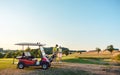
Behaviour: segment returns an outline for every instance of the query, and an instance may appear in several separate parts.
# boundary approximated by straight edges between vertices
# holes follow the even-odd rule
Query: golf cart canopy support
[[[19,43],[15,44],[15,45],[28,46],[44,46],[46,44],[34,43]]]

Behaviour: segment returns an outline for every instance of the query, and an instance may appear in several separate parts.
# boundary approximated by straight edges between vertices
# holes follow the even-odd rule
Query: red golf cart
[[[19,45],[23,46],[24,49],[24,46],[29,46],[27,47],[32,46],[38,46],[40,51],[41,51],[41,60],[39,61],[35,58],[32,56],[31,56],[30,52],[23,52],[22,56],[15,57],[19,60],[17,66],[19,69],[24,69],[24,67],[35,66],[42,66],[42,69],[46,70],[47,69],[51,66],[51,63],[54,58],[56,55],[57,54],[54,54],[50,57],[49,57],[45,54],[44,47],[43,49],[44,44],[36,43],[18,43],[14,45]]]

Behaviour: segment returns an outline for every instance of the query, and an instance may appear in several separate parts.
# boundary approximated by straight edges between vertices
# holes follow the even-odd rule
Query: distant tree
[[[63,54],[67,55],[66,56],[70,53],[68,52],[70,51],[67,50],[63,51]]]
[[[24,50],[27,52],[30,52],[31,48],[30,50],[30,47],[28,47]]]
[[[53,47],[47,47],[49,48],[44,47],[45,53],[48,54],[52,54],[52,51]]]
[[[5,58],[7,58],[9,53],[10,52],[7,52],[4,57]]]
[[[109,45],[109,47],[108,45],[106,51],[107,49],[110,53],[111,51],[111,55],[114,49],[113,45]]]
[[[100,48],[96,48],[96,50],[98,53],[98,55],[101,50]]]
[[[48,54],[52,54],[53,47],[46,47],[48,48],[44,47],[45,53]],[[62,53],[66,55],[70,54],[69,53],[69,49],[64,47],[62,47]]]
[[[3,58],[4,56],[5,55],[0,52],[0,58]]]
[[[22,50],[16,50],[15,52],[15,56],[21,56],[24,51]]]
[[[78,50],[77,53],[83,54],[81,53],[86,52],[86,50]]]
[[[14,55],[13,57],[14,53],[9,51],[9,52],[6,53],[4,57],[5,58],[10,58],[14,57]]]
[[[38,48],[37,51],[38,49],[37,54],[38,59],[40,56],[41,58],[41,52]]]
[[[62,47],[62,53],[66,55],[66,57],[69,53],[69,49],[64,47]]]
[[[31,55],[37,58],[41,57],[41,53],[40,49],[31,49],[30,51]]]

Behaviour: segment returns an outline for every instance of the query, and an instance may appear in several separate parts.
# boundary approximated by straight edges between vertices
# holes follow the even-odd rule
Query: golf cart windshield
[[[40,47],[40,49],[43,57],[44,56],[46,55],[44,50],[43,47]]]

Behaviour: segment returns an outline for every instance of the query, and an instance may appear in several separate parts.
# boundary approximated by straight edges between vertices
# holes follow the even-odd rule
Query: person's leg
[[[62,52],[60,55],[60,62],[62,62]]]
[[[58,60],[59,63],[59,53],[57,54]]]

